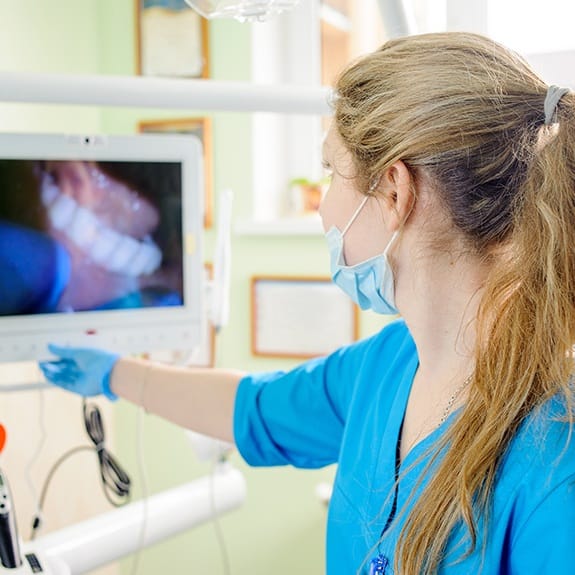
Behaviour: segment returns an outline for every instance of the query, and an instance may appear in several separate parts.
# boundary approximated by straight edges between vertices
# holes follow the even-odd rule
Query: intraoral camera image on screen
[[[135,136],[95,137],[0,134],[0,359],[5,361],[43,357],[46,342],[108,346],[125,351],[147,351],[197,345],[201,319],[202,270],[200,246],[203,211],[202,151],[198,140],[189,136]]]
[[[179,163],[99,162],[80,160],[0,160],[0,189],[11,191],[0,198],[0,275],[3,279],[0,288],[0,315],[21,315],[184,305],[181,221],[182,217],[181,178]]]

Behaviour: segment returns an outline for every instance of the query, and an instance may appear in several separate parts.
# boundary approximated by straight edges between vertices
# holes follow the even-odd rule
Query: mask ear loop
[[[342,238],[343,237],[357,217],[362,209],[369,198],[369,196],[365,196],[364,198],[341,233]]]
[[[379,185],[382,178],[382,174],[381,174],[376,177],[376,178],[372,180],[371,184],[369,186],[367,194],[368,196],[372,195]]]
[[[393,233],[383,253],[384,256],[387,257],[387,255],[392,245],[393,245],[397,238],[399,234],[400,230],[399,229],[394,232]]]
[[[401,229],[397,229],[392,235],[388,243],[383,252],[383,257],[387,258],[387,255],[391,247],[395,242],[399,235]],[[378,177],[373,180],[368,189],[368,197],[370,197],[379,185],[382,178],[382,173]]]
[[[359,213],[362,209],[367,201],[372,195],[374,191],[378,186],[381,180],[381,174],[376,178],[375,178],[369,186],[367,194],[361,203],[352,216],[348,223],[345,227],[341,233],[342,237],[343,237],[357,217]]]

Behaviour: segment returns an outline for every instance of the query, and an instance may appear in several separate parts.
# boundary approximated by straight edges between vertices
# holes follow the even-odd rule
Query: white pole
[[[416,29],[415,20],[412,11],[406,8],[406,0],[378,0],[384,28],[387,38],[395,38],[405,36],[416,33]]]
[[[330,92],[329,88],[292,85],[268,85],[226,81],[122,76],[46,74],[15,72],[0,72],[0,101],[12,102],[129,107],[193,109],[247,112],[267,112],[324,115],[330,114],[329,98]]]
[[[244,501],[246,493],[245,480],[241,472],[229,466],[222,466],[211,476],[206,476],[184,485],[153,496],[146,501],[136,502],[52,533],[24,545],[23,554],[35,552],[65,563],[70,569],[72,575],[85,573],[167,538],[212,519],[214,514],[218,515],[236,508]],[[146,528],[142,535],[142,525]]]

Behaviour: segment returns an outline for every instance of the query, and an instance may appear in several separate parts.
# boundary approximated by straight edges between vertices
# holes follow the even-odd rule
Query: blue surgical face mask
[[[383,253],[351,266],[345,265],[343,253],[343,237],[369,198],[366,196],[342,232],[335,225],[329,229],[326,235],[330,256],[332,280],[362,309],[370,309],[381,314],[397,314],[398,310],[395,306],[393,273],[386,255],[397,236],[398,231],[394,232]]]

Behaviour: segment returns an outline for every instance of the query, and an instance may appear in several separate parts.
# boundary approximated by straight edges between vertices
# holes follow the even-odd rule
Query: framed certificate
[[[183,0],[135,0],[136,74],[147,76],[202,78],[209,78],[208,31],[208,22]]]
[[[310,358],[327,354],[339,347],[349,344],[358,339],[359,326],[357,306],[327,277],[304,277],[254,276],[251,283],[251,319],[252,353],[257,356],[299,358]]]

